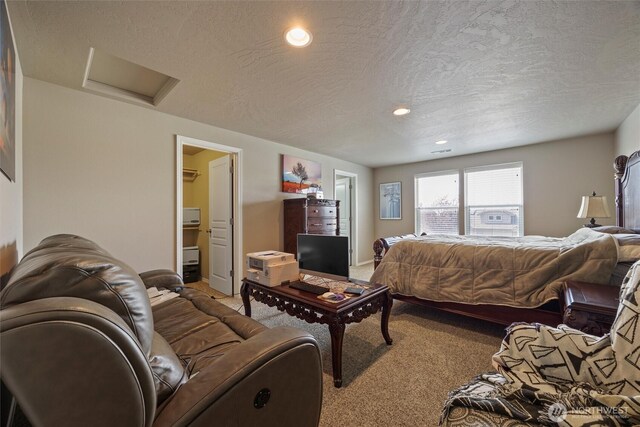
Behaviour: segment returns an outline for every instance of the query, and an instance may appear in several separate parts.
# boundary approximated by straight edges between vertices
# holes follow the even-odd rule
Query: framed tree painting
[[[379,199],[380,207],[380,219],[389,220],[397,220],[401,219],[401,182],[393,182],[389,183],[380,183],[380,190]]]
[[[321,182],[322,175],[321,164],[316,162],[287,155],[282,155],[282,191],[288,193],[311,194],[315,194],[322,191]]]
[[[15,94],[16,90],[15,73],[15,54],[12,35],[9,23],[8,15],[5,1],[0,1],[0,63],[1,67],[0,78],[0,170],[8,177],[10,181],[15,181]]]

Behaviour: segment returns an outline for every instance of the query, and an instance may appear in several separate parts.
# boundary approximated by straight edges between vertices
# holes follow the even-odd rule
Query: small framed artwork
[[[381,183],[380,186],[379,200],[380,206],[380,219],[398,220],[401,219],[401,182],[392,182],[390,183]]]
[[[282,155],[282,192],[306,194],[317,194],[322,192],[321,182],[322,176],[321,164],[316,162],[287,155]]]

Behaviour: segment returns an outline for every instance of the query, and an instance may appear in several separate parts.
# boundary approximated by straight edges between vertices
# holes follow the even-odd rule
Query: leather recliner
[[[44,240],[20,261],[0,294],[0,377],[31,424],[37,426],[165,426],[173,425],[242,426],[318,426],[322,400],[322,370],[319,350],[314,337],[300,330],[284,327],[270,329],[193,289],[184,288],[179,276],[166,269],[139,274],[89,240],[74,235],[55,235]],[[180,296],[151,308],[146,289],[153,286],[178,291]]]

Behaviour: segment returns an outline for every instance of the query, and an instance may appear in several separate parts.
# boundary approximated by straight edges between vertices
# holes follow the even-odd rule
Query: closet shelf
[[[187,181],[192,182],[199,176],[202,174],[199,171],[195,169],[183,168],[183,181]]]

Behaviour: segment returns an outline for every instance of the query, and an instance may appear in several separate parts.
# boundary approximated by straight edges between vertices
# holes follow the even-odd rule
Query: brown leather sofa
[[[149,426],[189,425],[202,426],[316,426],[319,420],[322,400],[322,371],[319,350],[314,338],[301,330],[283,327],[270,329],[214,300],[201,291],[184,288],[180,277],[166,269],[139,274],[89,240],[74,235],[55,235],[44,240],[20,261],[0,294],[0,377],[31,424],[38,426]],[[180,296],[152,308],[145,289],[152,286],[176,290]]]

